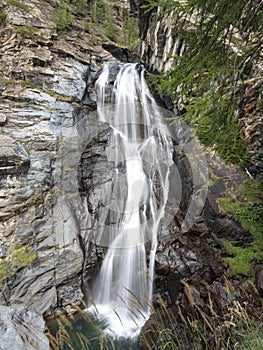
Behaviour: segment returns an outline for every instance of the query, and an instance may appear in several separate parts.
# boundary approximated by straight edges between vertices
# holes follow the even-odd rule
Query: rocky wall
[[[70,187],[68,192],[68,179],[77,181],[77,166],[79,159],[78,132],[74,126],[82,116],[80,111],[83,107],[86,119],[97,105],[89,96],[87,85],[95,72],[101,67],[102,62],[113,59],[112,55],[102,48],[102,39],[98,36],[96,44],[84,30],[84,18],[76,17],[69,31],[65,34],[58,34],[54,22],[54,10],[55,2],[46,2],[34,0],[22,6],[8,2],[1,2],[0,10],[6,14],[0,29],[0,199],[0,304],[29,309],[41,315],[51,314],[57,307],[66,306],[73,302],[79,303],[83,295],[83,269],[94,265],[91,245],[86,244],[85,235],[81,236],[81,231],[75,216],[76,205],[73,210],[70,201],[73,189],[78,192],[78,188]],[[87,127],[87,132],[97,134],[90,123]],[[65,148],[67,144],[77,146],[73,150]],[[25,349],[36,348],[25,345]],[[73,174],[70,161],[73,160]],[[77,142],[71,143],[74,136]]]

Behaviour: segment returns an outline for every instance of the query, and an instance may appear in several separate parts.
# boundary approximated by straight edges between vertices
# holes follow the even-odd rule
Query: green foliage
[[[244,248],[234,246],[230,241],[225,240],[225,246],[231,256],[224,259],[229,263],[229,264],[232,271],[238,274],[252,274],[252,269],[251,262],[263,263],[263,213],[262,194],[263,184],[258,180],[248,180],[243,183],[235,197],[222,197],[217,200],[221,210],[233,216],[241,222],[243,226],[249,230],[253,235],[254,239],[250,247]]]
[[[126,46],[131,49],[135,49],[139,42],[139,32],[136,18],[132,17],[129,12],[128,8],[123,8],[122,15],[123,31],[123,35],[122,44]]]
[[[115,24],[114,17],[114,12],[112,7],[112,3],[110,1],[100,0],[94,0],[91,5],[91,11],[90,9],[92,23],[96,24],[101,23],[102,28],[104,28],[106,37],[111,40],[113,41],[117,41],[118,37],[117,32],[117,28]]]
[[[52,90],[49,90],[45,92],[47,93],[51,96],[60,101],[65,102],[71,102],[73,101],[72,96],[67,96],[59,94]]]
[[[23,81],[21,81],[20,85],[24,87],[28,87],[34,89],[41,89],[41,86],[35,83],[25,80]]]
[[[105,31],[106,36],[111,40],[115,42],[118,40],[117,29],[114,20],[113,11],[112,13],[112,8],[111,4],[106,2],[105,5],[106,14],[105,17],[104,21]]]
[[[91,34],[91,31],[90,24],[88,19],[86,19],[84,23],[84,32]]]
[[[41,38],[36,32],[38,29],[36,27],[27,25],[13,25],[17,32],[21,33],[23,36],[31,38],[35,40],[37,40],[38,38],[42,39]]]
[[[19,8],[22,10],[27,12],[30,11],[30,7],[22,2],[15,0],[7,0],[7,4],[8,2],[9,4]]]
[[[25,267],[29,265],[36,259],[38,255],[36,251],[28,251],[27,247],[23,246],[17,246],[12,250],[10,255],[7,258],[0,260],[0,289],[4,287],[3,286],[4,280],[13,274],[17,268]]]
[[[263,197],[263,182],[258,179],[256,180],[250,180],[244,181],[240,189],[240,195],[243,199],[245,202],[253,204],[258,202],[262,201]]]
[[[106,16],[106,2],[103,0],[94,0],[91,5],[91,20],[93,23],[97,23],[100,21],[104,21]]]
[[[170,71],[156,79],[162,91],[172,96],[175,100],[183,97],[184,101],[181,106],[182,114],[186,111],[186,118],[195,120],[197,134],[205,144],[213,147],[227,160],[245,165],[247,158],[244,148],[244,142],[241,138],[237,117],[234,112],[238,108],[238,104],[241,99],[244,90],[243,81],[251,76],[252,64],[260,60],[263,30],[263,23],[260,19],[263,9],[263,4],[261,0],[204,0],[172,1],[148,0],[148,5],[144,7],[146,11],[155,11],[158,7],[158,13],[156,17],[165,19],[172,11],[174,24],[172,28],[174,36],[187,46],[183,55],[174,57],[174,65]]]
[[[109,17],[108,17],[106,21],[105,33],[108,38],[113,41],[116,42],[118,37],[117,38],[117,34],[116,27],[114,21],[113,21],[111,16]]]
[[[22,246],[18,247],[12,252],[11,262],[11,265],[13,268],[18,267],[25,267],[32,263],[37,257],[38,255],[36,251],[30,252],[28,251],[26,247]]]
[[[119,41],[118,40],[118,36],[117,27],[114,20],[114,16],[113,5],[110,1],[100,0],[94,0],[91,6],[91,20],[97,27],[99,22],[103,28],[105,32],[106,39],[109,39],[115,42]]]
[[[12,272],[12,271],[7,261],[5,260],[0,260],[0,289],[4,288],[3,287],[3,283],[6,278],[13,273]]]
[[[38,204],[42,202],[42,200],[41,196],[36,194],[37,195],[34,195],[33,199],[33,203],[36,204]]]
[[[7,86],[10,85],[19,85],[23,87],[28,87],[34,89],[40,89],[40,91],[42,87],[39,85],[32,82],[26,80],[22,81],[7,80],[3,80],[2,83]]]
[[[262,327],[258,326],[255,324],[250,327],[250,332],[249,330],[248,334],[244,334],[242,340],[237,345],[236,350],[259,350],[263,348],[263,332]]]
[[[234,257],[228,257],[223,259],[228,262],[230,266],[231,270],[237,274],[240,274],[251,275],[252,271],[252,268],[251,263],[255,258],[255,254],[252,248],[252,247],[247,248],[243,249],[244,248],[234,246],[230,241],[224,240],[224,244],[229,254],[233,256]]]
[[[192,122],[196,127],[195,132],[202,143],[206,146],[212,146],[222,158],[229,162],[237,163],[244,166],[248,158],[247,156],[245,142],[240,133],[240,129],[234,109],[235,104],[234,101],[230,101],[221,96],[217,93],[212,92],[208,92],[196,99],[192,99],[191,103],[185,106],[185,111],[184,118]]]
[[[88,1],[86,0],[70,0],[70,4],[71,3],[76,6],[76,10],[77,14],[82,15],[84,15],[84,11],[87,9],[88,5],[87,6]]]
[[[61,0],[60,1],[56,3],[56,5],[53,18],[56,25],[56,27],[59,32],[62,32],[68,29],[72,23],[74,18],[69,5],[65,1]]]

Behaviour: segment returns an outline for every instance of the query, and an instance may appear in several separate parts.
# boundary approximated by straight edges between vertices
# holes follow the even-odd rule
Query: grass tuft
[[[226,240],[224,242],[226,248],[231,256],[224,259],[229,263],[231,269],[234,273],[250,275],[252,274],[252,263],[263,264],[263,211],[262,194],[263,185],[261,181],[257,180],[248,180],[241,185],[236,193],[231,194],[231,196],[218,198],[217,201],[221,210],[226,213],[229,214],[241,222],[242,226],[250,231],[253,235],[254,239],[250,247],[244,248],[234,246],[230,241]]]
[[[15,0],[7,0],[7,3],[14,6],[19,8],[24,11],[28,12],[30,11],[30,7],[22,2]]]

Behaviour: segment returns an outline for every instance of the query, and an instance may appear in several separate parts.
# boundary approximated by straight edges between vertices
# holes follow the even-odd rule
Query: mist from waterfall
[[[110,66],[105,65],[95,85],[99,118],[101,122],[107,122],[112,130],[112,136],[106,151],[107,156],[109,161],[115,164],[114,176],[110,184],[102,189],[97,191],[96,195],[102,203],[109,203],[104,205],[97,231],[98,241],[103,241],[108,247],[100,271],[93,284],[92,297],[96,311],[101,319],[107,323],[107,332],[117,337],[133,337],[137,335],[143,325],[150,316],[154,274],[154,264],[157,245],[157,237],[161,219],[163,218],[169,190],[169,173],[172,162],[173,146],[168,130],[163,122],[162,117],[145,81],[143,65],[127,63],[121,66],[114,83],[113,87],[109,87]],[[107,224],[107,215],[116,215],[115,225]],[[103,219],[105,224],[100,225]],[[149,253],[146,253],[146,246]]]

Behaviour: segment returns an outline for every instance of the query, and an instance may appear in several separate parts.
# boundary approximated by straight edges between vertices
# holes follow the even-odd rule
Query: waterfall
[[[109,161],[114,163],[114,175],[110,184],[107,189],[97,190],[96,195],[100,201],[110,205],[104,205],[101,214],[100,224],[97,231],[100,240],[106,235],[108,240],[107,249],[100,271],[93,284],[92,297],[96,311],[101,319],[107,323],[107,332],[118,337],[132,337],[138,335],[141,328],[150,315],[153,286],[155,253],[157,246],[157,239],[160,222],[163,217],[169,190],[169,169],[172,163],[173,145],[168,131],[163,121],[157,105],[147,86],[144,75],[144,67],[139,64],[127,64],[121,65],[113,86],[109,86],[110,66],[105,65],[96,83],[95,88],[97,96],[98,114],[101,122],[106,122],[111,126],[112,136],[106,152]],[[107,224],[107,218],[112,212],[116,217],[114,225]],[[146,254],[146,246],[150,250],[150,254]],[[100,225],[104,217],[104,225]]]

